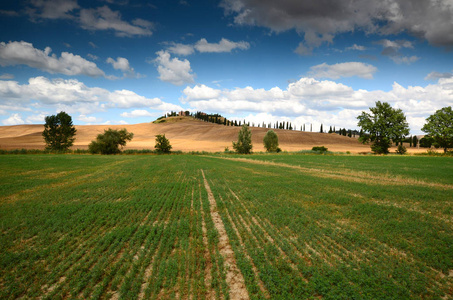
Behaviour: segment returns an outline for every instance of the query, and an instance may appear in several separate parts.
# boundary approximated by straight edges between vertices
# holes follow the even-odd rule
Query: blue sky
[[[219,113],[233,119],[245,119],[256,123],[282,121],[290,121],[298,127],[309,123],[318,131],[319,125],[356,128],[357,116],[379,101],[385,101],[405,112],[413,134],[419,134],[426,118],[440,108],[453,105],[453,2],[449,0],[440,1],[410,0],[367,1],[325,0],[310,1],[290,0],[153,1],[109,0],[80,1],[76,0],[1,1],[0,10],[0,125],[43,124],[45,116],[64,110],[72,116],[75,124],[131,124],[151,121],[169,111],[186,110]]]

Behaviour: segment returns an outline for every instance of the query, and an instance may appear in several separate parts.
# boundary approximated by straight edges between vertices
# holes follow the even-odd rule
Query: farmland
[[[0,158],[0,299],[11,299],[21,297],[39,298],[150,299],[172,298],[181,299],[270,299],[281,298],[368,299],[451,298],[453,293],[453,163],[450,157],[343,156],[317,155],[214,155],[210,156],[182,155],[91,156],[85,155],[7,155]]]

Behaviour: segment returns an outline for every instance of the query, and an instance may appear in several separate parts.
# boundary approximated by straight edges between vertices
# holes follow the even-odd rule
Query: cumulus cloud
[[[154,61],[157,65],[157,69],[159,73],[159,79],[163,81],[171,83],[175,85],[182,85],[186,83],[193,83],[195,74],[191,70],[190,63],[187,59],[181,60],[175,57],[171,58],[169,51],[160,51],[156,52],[157,57]]]
[[[236,49],[241,50],[247,50],[250,48],[250,44],[244,41],[234,42],[227,39],[223,38],[217,43],[209,43],[204,37],[194,44],[169,43],[171,44],[167,49],[168,52],[178,55],[182,55],[185,56],[193,54],[196,50],[201,53],[227,53],[231,52]]]
[[[19,114],[15,113],[16,114],[13,114],[8,118],[2,121],[3,125],[18,125],[23,124],[25,123],[22,118]]]
[[[123,37],[140,36],[148,36],[152,35],[153,23],[142,19],[134,19],[131,24],[121,19],[121,14],[117,11],[113,11],[107,6],[103,6],[95,9],[82,9],[80,12],[80,19],[79,19],[81,27],[88,30],[113,30],[117,36]]]
[[[131,67],[129,63],[128,59],[121,57],[117,57],[117,59],[116,60],[112,58],[109,57],[106,61],[108,63],[112,65],[115,70],[119,70],[123,72],[123,77],[131,77],[140,78],[145,76],[143,75],[135,72],[134,68]]]
[[[33,47],[33,44],[22,41],[18,42],[17,41],[11,42],[0,42],[0,66],[25,65],[51,73],[59,73],[67,75],[85,75],[93,77],[105,76],[104,72],[98,68],[96,64],[85,59],[78,55],[66,52],[62,52],[59,58],[55,54],[51,54],[51,48],[47,47],[43,50],[38,49]]]
[[[359,62],[346,62],[344,63],[340,63],[329,65],[325,63],[311,67],[309,73],[310,76],[317,78],[326,78],[337,79],[341,77],[349,77],[356,76],[367,79],[372,79],[374,73],[378,70],[375,66]]]
[[[209,43],[206,39],[202,38],[194,46],[196,50],[202,53],[209,52],[209,53],[213,53],[230,52],[235,49],[246,50],[250,48],[250,44],[247,42],[242,41],[238,42],[234,42],[224,38],[221,39],[219,43]]]
[[[184,44],[178,43],[171,43],[171,46],[166,49],[171,53],[178,55],[186,56],[190,55],[194,53],[194,49],[193,45]]]
[[[420,0],[398,0],[378,1],[358,0],[354,1],[342,0],[309,1],[291,0],[278,1],[268,0],[257,1],[251,0],[223,0],[221,4],[226,14],[234,16],[234,24],[266,27],[275,32],[280,32],[294,29],[301,33],[305,33],[305,41],[308,47],[317,47],[320,41],[329,41],[335,34],[360,30],[366,33],[375,33],[383,35],[391,35],[406,32],[414,36],[425,39],[431,44],[438,46],[453,47],[453,3],[449,0],[430,1]]]
[[[102,88],[96,87],[88,87],[84,83],[74,79],[67,80],[59,79],[50,80],[41,76],[40,77],[30,78],[27,84],[22,85],[15,81],[0,81],[0,98],[8,110],[12,110],[14,105],[25,108],[30,106],[30,102],[39,107],[50,107],[74,113],[77,112],[83,115],[88,115],[94,112],[102,111],[112,108],[120,108],[124,109],[135,108],[146,108],[160,111],[175,110],[182,110],[180,106],[169,103],[165,103],[158,98],[148,98],[129,90],[116,90],[112,92]]]
[[[361,89],[356,90],[346,85],[327,80],[320,81],[313,78],[303,78],[290,84],[283,90],[277,87],[267,90],[250,87],[230,89],[216,89],[203,85],[197,85],[193,87],[186,87],[180,100],[188,105],[194,110],[218,112],[223,111],[229,114],[240,115],[248,114],[247,119],[252,120],[256,123],[269,122],[271,115],[279,120],[286,117],[298,126],[307,123],[343,126],[341,127],[356,128],[357,122],[356,117],[363,111],[375,105],[375,101],[389,102],[392,106],[400,108],[405,112],[413,132],[419,132],[426,118],[438,109],[450,105],[453,101],[453,78],[442,78],[436,83],[424,87],[418,86],[404,87],[395,82],[390,91],[373,90],[369,91]],[[252,119],[251,116],[261,116]]]

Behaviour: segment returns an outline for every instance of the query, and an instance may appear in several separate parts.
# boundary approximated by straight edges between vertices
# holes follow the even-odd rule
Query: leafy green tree
[[[371,148],[374,153],[383,154],[389,153],[389,149],[392,140],[398,140],[402,136],[409,134],[409,127],[404,114],[401,109],[394,109],[386,102],[382,103],[378,101],[375,107],[370,108],[371,113],[361,112],[363,113],[356,118],[359,120],[358,125],[362,130],[369,135],[363,135],[359,140],[363,143],[370,141],[373,143]]]
[[[233,147],[237,153],[243,154],[247,154],[251,153],[252,147],[252,143],[251,138],[252,134],[247,124],[244,124],[238,134],[238,140],[237,142],[233,142]]]
[[[41,133],[44,139],[46,144],[46,149],[50,150],[61,151],[66,150],[73,145],[75,138],[76,130],[72,122],[72,118],[68,114],[62,111],[56,115],[46,116],[45,119],[44,131]]]
[[[280,152],[279,144],[277,134],[272,130],[268,130],[263,139],[264,147],[265,147],[267,152]]]
[[[453,114],[452,107],[448,106],[436,111],[435,113],[427,118],[427,123],[422,127],[422,131],[426,132],[428,136],[432,138],[436,144],[440,147],[444,149],[444,152],[447,152],[448,148],[453,148]]]
[[[117,154],[121,152],[119,146],[123,147],[126,145],[127,141],[131,141],[133,137],[133,133],[129,133],[125,128],[120,130],[114,130],[110,128],[108,130],[104,130],[104,134],[98,134],[95,141],[92,141],[89,145],[89,152],[93,154],[99,153],[104,154]]]
[[[165,137],[165,134],[161,135],[156,135],[156,139],[155,148],[158,153],[170,153],[172,148],[172,147],[169,140]]]

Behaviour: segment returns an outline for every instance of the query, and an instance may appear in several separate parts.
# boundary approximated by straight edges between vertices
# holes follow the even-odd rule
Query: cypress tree
[[[320,133],[323,133],[323,124],[321,124],[320,129]]]

